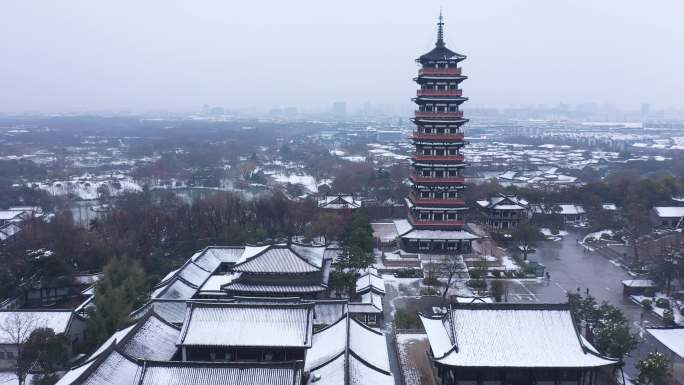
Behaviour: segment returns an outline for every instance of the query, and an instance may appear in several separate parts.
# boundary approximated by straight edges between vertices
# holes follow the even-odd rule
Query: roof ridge
[[[322,265],[321,267],[317,266],[312,263],[308,261],[308,259],[300,255],[298,252],[291,248],[292,244],[285,246],[288,250],[289,250],[296,256],[304,262],[309,265],[317,269],[322,270]],[[311,246],[297,245],[300,246],[305,247],[309,247]],[[315,247],[317,246],[312,246]],[[326,246],[321,246],[324,247]]]
[[[330,324],[329,324],[322,328],[313,332],[312,334],[318,334],[327,330],[336,325],[341,321],[345,319],[346,316],[347,318],[348,313],[345,313],[337,320]]]
[[[273,244],[267,244],[269,245],[259,246],[254,246],[248,245],[244,247],[243,255],[247,248],[247,247],[258,248],[262,248],[262,250],[240,262],[236,263],[233,265],[233,269],[244,264],[253,260],[264,253],[269,250],[273,247]]]
[[[309,368],[309,372],[312,372],[321,368],[329,364],[345,354],[345,353],[344,349],[342,351],[338,353],[331,358],[316,366]]]
[[[376,330],[358,320],[353,317],[351,317],[352,321],[359,325],[365,329],[370,331],[378,335],[383,335],[384,337],[384,333],[382,331]]]
[[[351,351],[350,349],[350,354],[355,358],[361,362],[366,366],[374,370],[382,373],[386,375],[391,375],[391,371],[387,371],[376,366],[370,363],[363,358],[352,349]]]

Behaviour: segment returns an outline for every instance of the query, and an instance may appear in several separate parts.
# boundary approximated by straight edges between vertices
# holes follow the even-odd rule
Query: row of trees
[[[583,297],[578,288],[578,293],[568,293],[568,299],[578,332],[585,331],[588,339],[601,354],[610,357],[617,358],[621,361],[635,349],[640,342],[638,334],[632,333],[627,320],[621,310],[605,302],[599,305],[596,301],[588,292]],[[661,353],[654,352],[649,354],[634,365],[639,372],[638,376],[631,381],[638,385],[664,385],[669,384],[671,363],[669,359]]]
[[[250,200],[233,193],[221,192],[192,203],[185,202],[171,192],[154,193],[145,189],[142,193],[128,194],[119,199],[110,213],[92,222],[90,228],[84,228],[75,223],[71,211],[58,212],[48,223],[37,219],[27,223],[15,242],[0,250],[0,297],[10,296],[20,281],[32,276],[48,280],[70,275],[74,270],[87,271],[101,271],[105,264],[116,256],[126,255],[132,260],[139,261],[147,275],[154,280],[187,258],[189,254],[208,245],[232,245],[281,240],[304,234],[308,239],[321,236],[330,241],[344,238],[350,215],[319,210],[314,200],[292,201],[280,192]],[[42,250],[52,251],[49,257],[38,259],[31,257],[26,250]]]

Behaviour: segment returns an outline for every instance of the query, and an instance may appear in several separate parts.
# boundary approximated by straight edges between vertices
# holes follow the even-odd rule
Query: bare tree
[[[0,341],[15,348],[15,361],[13,370],[17,378],[19,385],[24,385],[26,377],[32,366],[22,359],[23,349],[24,344],[29,338],[31,334],[38,326],[38,320],[33,313],[18,311],[4,313],[4,318],[0,313]]]
[[[464,265],[462,259],[459,255],[453,255],[451,256],[444,256],[441,262],[441,265],[443,273],[447,278],[446,285],[441,297],[445,299],[453,279],[456,274],[463,271]]]

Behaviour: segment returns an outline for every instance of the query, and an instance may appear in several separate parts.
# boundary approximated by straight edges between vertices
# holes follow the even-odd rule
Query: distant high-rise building
[[[345,116],[347,111],[346,112],[347,107],[345,102],[338,101],[333,103],[333,114],[337,116]]]
[[[643,103],[641,106],[641,116],[644,117],[648,116],[650,113],[651,105],[647,103]]]
[[[459,85],[466,78],[457,64],[467,57],[446,48],[443,37],[443,20],[440,12],[436,47],[416,60],[422,67],[414,80],[420,87],[414,100],[418,107],[413,118],[416,129],[412,138],[416,153],[412,159],[413,171],[410,176],[411,192],[407,199],[408,211],[408,219],[397,222],[397,228],[402,241],[402,248],[408,251],[462,253],[471,253],[471,242],[478,237],[465,230],[463,211],[467,209],[461,194],[465,186],[462,171],[466,164],[460,149],[466,144],[461,128],[468,120],[464,118],[459,106],[468,99],[463,96]]]

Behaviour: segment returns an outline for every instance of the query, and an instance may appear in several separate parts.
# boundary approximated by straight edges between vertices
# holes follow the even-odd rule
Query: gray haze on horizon
[[[684,22],[684,1],[589,0],[411,1],[402,0],[346,1],[231,1],[119,0],[115,1],[69,0],[58,1],[4,0],[0,4],[0,114],[27,111],[58,112],[93,110],[197,110],[203,104],[233,108],[284,106],[328,107],[334,101],[408,106],[417,86],[411,80],[417,69],[414,59],[434,47],[437,13],[444,8],[446,46],[469,57],[462,66],[469,79],[463,83],[464,94],[472,99],[468,106],[497,106],[595,102],[634,108],[645,102],[657,107],[682,107],[684,96]]]

